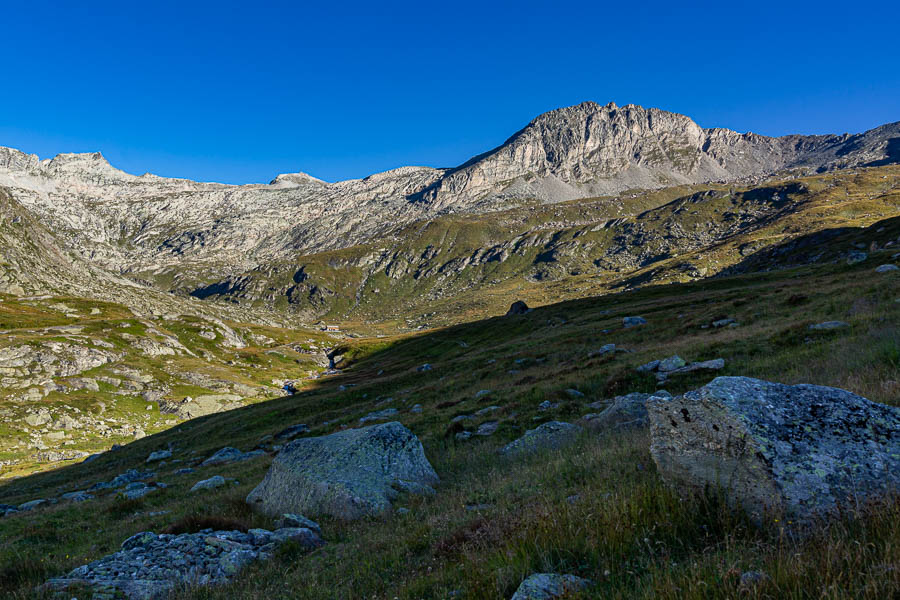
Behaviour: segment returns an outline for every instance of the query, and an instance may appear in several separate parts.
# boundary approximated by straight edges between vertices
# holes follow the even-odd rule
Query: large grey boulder
[[[550,600],[556,598],[568,597],[582,591],[590,585],[592,581],[568,574],[535,573],[525,579],[510,600]]]
[[[523,436],[501,448],[500,453],[506,456],[516,456],[528,454],[547,449],[557,449],[573,442],[582,430],[581,426],[557,421],[549,421],[532,430],[527,431]]]
[[[382,513],[388,510],[400,490],[415,493],[433,493],[432,486],[439,482],[439,478],[425,456],[423,448],[417,437],[400,423],[390,422],[365,428],[342,431],[327,436],[298,439],[290,443],[277,455],[264,479],[247,497],[247,503],[265,513],[274,516],[286,513],[325,514],[346,519]]]
[[[816,514],[825,515],[840,506],[852,507],[900,489],[900,409],[878,404],[841,389],[803,384],[791,386],[743,377],[718,377],[702,388],[673,399],[653,398],[646,401],[651,427],[651,453],[663,478],[685,492],[720,487],[732,505],[743,507],[758,523],[768,514],[781,514],[802,521]]]

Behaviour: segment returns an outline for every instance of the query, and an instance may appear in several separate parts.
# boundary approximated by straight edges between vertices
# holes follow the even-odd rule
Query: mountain
[[[900,161],[900,122],[858,134],[770,137],[721,129],[703,129],[686,116],[655,109],[588,102],[542,114],[500,146],[453,169],[405,167],[361,179],[328,183],[303,173],[278,175],[269,185],[228,185],[123,173],[109,164],[101,154],[62,154],[47,161],[12,149],[0,148],[0,188],[50,236],[57,248],[48,255],[67,255],[88,271],[99,269],[129,283],[187,296],[281,303],[309,318],[330,314],[340,318],[361,302],[367,284],[383,271],[389,280],[440,274],[446,278],[474,264],[504,261],[527,247],[537,250],[511,274],[537,281],[586,271],[617,271],[647,262],[608,258],[623,248],[604,247],[602,255],[588,257],[575,269],[556,269],[553,258],[567,255],[552,236],[576,223],[619,230],[624,223],[601,224],[614,219],[632,217],[676,199],[671,193],[653,195],[650,190],[682,190],[686,197],[721,184],[755,185],[776,174],[792,177],[848,168],[885,165]],[[61,287],[55,270],[22,269],[8,263],[0,280],[17,281],[9,290],[37,293]],[[446,231],[438,244],[409,243],[429,228]],[[479,225],[477,216],[488,213],[505,222],[505,231]],[[340,273],[310,277],[322,260]],[[473,288],[455,283],[439,297]],[[94,276],[72,277],[88,288]],[[412,268],[422,262],[414,253],[428,257],[426,266]],[[454,240],[454,252],[446,252],[447,239]],[[676,240],[664,252],[677,252]],[[571,217],[582,208],[590,214]],[[462,222],[468,234],[459,236]],[[627,235],[620,243],[634,243]]]

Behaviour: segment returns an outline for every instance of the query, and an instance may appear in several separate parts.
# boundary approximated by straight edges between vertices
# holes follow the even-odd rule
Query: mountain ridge
[[[587,102],[541,114],[499,146],[454,168],[401,167],[359,179],[329,183],[303,173],[280,174],[269,184],[231,185],[126,173],[112,166],[101,153],[63,154],[46,160],[12,149],[0,147],[0,188],[48,229],[68,252],[114,274],[182,293],[294,263],[302,256],[340,251],[368,244],[374,254],[359,258],[364,263],[383,264],[407,227],[453,213],[476,215],[606,196],[615,216],[632,214],[636,191],[710,183],[759,183],[776,174],[794,176],[857,166],[889,164],[900,161],[900,121],[857,134],[770,137],[718,128],[704,129],[687,116],[652,108]],[[40,292],[39,278],[30,273],[30,291]],[[494,256],[488,247],[481,254]],[[309,293],[324,291],[314,286]]]

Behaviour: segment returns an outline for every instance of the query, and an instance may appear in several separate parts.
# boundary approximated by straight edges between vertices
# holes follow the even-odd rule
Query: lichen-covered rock
[[[346,519],[383,513],[389,509],[399,490],[415,493],[433,493],[433,486],[439,482],[439,478],[425,456],[423,447],[415,435],[397,421],[364,428],[342,431],[327,436],[298,439],[286,445],[274,460],[263,481],[247,496],[247,502],[255,508],[273,516],[286,513],[325,514]]]
[[[549,600],[569,596],[585,589],[591,584],[590,580],[567,574],[541,573],[535,573],[525,579],[510,600]]]
[[[791,386],[743,377],[718,377],[706,386],[673,399],[654,398],[647,401],[651,427],[651,453],[664,479],[683,491],[701,491],[710,487],[722,487],[730,504],[742,507],[759,523],[768,513],[781,514],[803,521],[816,514],[828,514],[839,506],[854,506],[900,489],[900,409],[878,404],[844,390],[804,384]]]
[[[251,562],[268,559],[280,544],[291,540],[305,550],[312,550],[325,544],[317,533],[307,528],[283,528],[273,531],[255,529],[248,532],[204,530],[198,533],[174,535],[143,532],[134,535],[124,541],[119,551],[77,568],[64,576],[48,580],[44,589],[60,592],[75,588],[89,588],[92,598],[127,598],[131,600],[163,600],[170,597],[173,590],[183,587],[222,584],[229,581]]]
[[[523,436],[501,448],[500,453],[506,456],[516,456],[528,454],[547,449],[557,449],[573,442],[582,430],[580,426],[558,421],[549,421],[532,430],[527,431]]]

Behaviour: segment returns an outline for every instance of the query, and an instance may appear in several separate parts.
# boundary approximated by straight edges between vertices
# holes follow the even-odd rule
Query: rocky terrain
[[[501,146],[452,169],[406,167],[356,180],[328,183],[301,173],[280,175],[267,185],[232,186],[125,173],[112,167],[100,154],[63,154],[45,161],[9,148],[0,149],[0,228],[11,250],[0,275],[0,291],[34,294],[70,288],[101,293],[107,280],[115,287],[134,285],[201,297],[222,296],[237,302],[274,295],[309,320],[328,313],[346,318],[353,306],[334,297],[364,298],[367,280],[383,272],[391,279],[428,276],[438,272],[451,277],[468,267],[537,249],[520,276],[547,277],[546,266],[571,252],[584,252],[592,271],[634,269],[634,263],[614,256],[632,247],[624,237],[602,252],[551,243],[578,223],[590,230],[611,228],[613,237],[628,236],[628,225],[616,222],[673,200],[674,196],[637,197],[633,191],[717,183],[754,183],[776,174],[802,175],[840,169],[889,165],[899,160],[900,124],[895,123],[854,135],[764,137],[721,129],[703,129],[686,116],[632,105],[621,107],[588,102],[542,114]],[[404,252],[422,231],[444,215],[474,215],[517,209],[508,228],[481,233],[484,244],[450,260],[434,261],[442,247],[414,245],[415,257]],[[310,278],[310,270],[322,262],[361,272],[349,289],[334,289],[326,277]],[[696,247],[720,241],[723,231],[698,236],[676,218],[670,227],[684,234],[669,245]],[[598,197],[579,218],[555,220],[546,205]],[[743,207],[740,196],[734,198],[743,223],[725,224],[729,233],[772,215],[756,205]],[[436,226],[448,231],[440,246],[467,235],[452,218]],[[540,229],[523,227],[536,210],[542,217]],[[565,213],[578,212],[578,202],[561,210]],[[773,190],[771,194],[796,194],[798,190]],[[419,256],[432,264],[415,267]],[[692,203],[691,190],[685,189],[684,199]],[[41,252],[32,256],[28,249],[37,246]]]
[[[339,373],[310,380],[298,393],[190,419],[66,467],[9,480],[0,489],[0,591],[11,598],[157,598],[434,597],[547,599],[560,597],[708,598],[809,596],[883,598],[900,591],[896,465],[900,339],[900,270],[889,242],[900,234],[895,218],[831,238],[838,261],[633,290],[533,308],[519,305],[507,315],[413,335],[340,339]],[[80,368],[105,370],[132,358],[119,343],[83,353],[63,345],[16,357],[56,356],[39,370],[62,383],[88,377]],[[223,349],[206,351],[246,362],[258,327],[196,322],[187,330],[212,331]],[[196,342],[172,321],[148,320],[157,332],[121,330],[162,344],[168,334],[197,355]],[[47,399],[31,399],[26,406],[48,406]],[[68,309],[91,312],[69,300]]]
[[[587,103],[543,114],[501,146],[452,169],[404,168],[354,181],[327,183],[304,174],[280,175],[268,185],[229,186],[122,173],[97,154],[39,158],[0,149],[0,596],[17,599],[500,598],[885,598],[900,595],[900,407],[900,124],[855,135],[767,137],[699,127],[686,117],[652,109]]]

